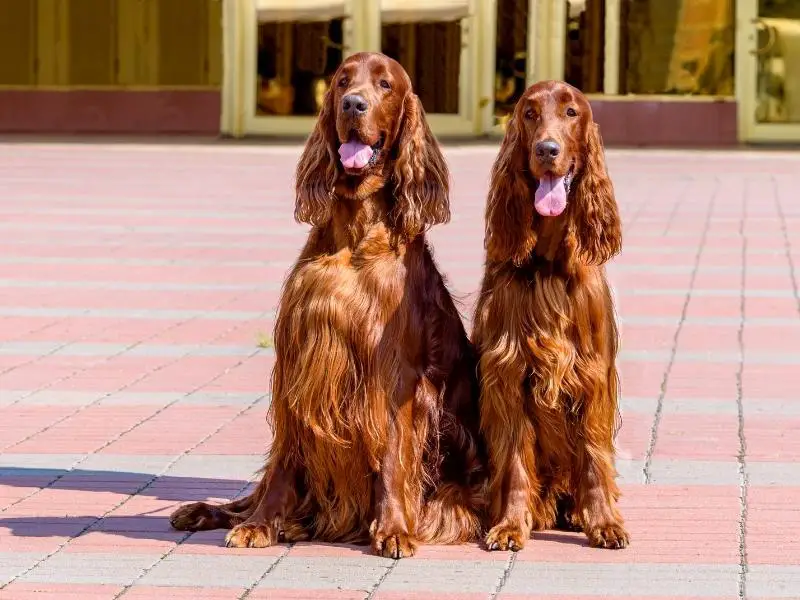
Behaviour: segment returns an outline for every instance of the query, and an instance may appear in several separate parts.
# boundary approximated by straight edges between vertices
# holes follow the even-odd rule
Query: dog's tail
[[[483,533],[484,495],[483,484],[468,486],[448,482],[441,485],[426,503],[422,518],[417,528],[417,537],[422,543],[439,544],[454,544],[477,541]]]

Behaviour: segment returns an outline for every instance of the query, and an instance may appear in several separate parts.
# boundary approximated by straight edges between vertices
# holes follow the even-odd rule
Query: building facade
[[[194,133],[199,134],[305,136],[309,132],[332,73],[345,55],[362,50],[380,50],[398,59],[410,73],[436,134],[445,138],[501,134],[510,108],[528,83],[542,79],[565,79],[588,94],[607,143],[631,145],[729,145],[800,141],[800,0],[7,0],[0,9],[0,132]]]

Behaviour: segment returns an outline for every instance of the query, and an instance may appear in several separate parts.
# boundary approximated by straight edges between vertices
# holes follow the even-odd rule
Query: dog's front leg
[[[592,546],[615,549],[624,548],[629,545],[630,539],[617,505],[620,494],[616,481],[614,437],[617,386],[616,377],[610,377],[593,388],[602,392],[594,395],[588,403],[581,425],[583,430],[580,438],[582,442],[578,450],[576,467],[573,474],[577,515]]]
[[[379,555],[392,558],[410,557],[415,553],[417,545],[415,534],[422,508],[424,469],[423,454],[430,424],[431,409],[435,408],[437,397],[436,390],[424,376],[416,385],[413,393],[405,393],[401,397],[408,398],[399,406],[389,427],[389,434],[384,455],[376,481],[376,516],[370,528],[373,551]]]
[[[276,461],[268,466],[254,495],[259,498],[258,502],[249,518],[229,531],[225,539],[227,547],[266,547],[274,545],[281,541],[297,541],[305,536],[296,531],[286,532],[285,521],[297,504],[296,481],[296,468],[280,464]]]

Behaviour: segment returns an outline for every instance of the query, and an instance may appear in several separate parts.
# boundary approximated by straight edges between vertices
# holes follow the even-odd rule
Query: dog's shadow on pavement
[[[217,502],[249,493],[254,483],[243,480],[163,475],[117,471],[68,469],[43,469],[1,466],[0,471],[0,489],[6,488],[6,499],[0,506],[0,548],[4,536],[27,537],[72,537],[97,532],[134,539],[176,541],[186,537],[187,533],[174,530],[169,523],[169,514],[182,504],[197,501]],[[225,532],[220,530],[215,532],[204,532],[193,535],[189,542],[220,545]],[[9,494],[9,488],[25,488],[19,493]],[[44,495],[52,501],[52,506],[44,500]]]
[[[156,542],[179,542],[192,545],[219,546],[224,544],[225,530],[204,531],[191,534],[173,529],[169,521],[170,513],[182,504],[199,501],[219,502],[248,494],[256,484],[245,480],[177,476],[115,471],[70,469],[44,469],[0,466],[0,488],[26,488],[18,494],[5,493],[6,499],[0,506],[0,552],[3,546],[3,538],[9,536],[25,538],[71,538],[99,533],[109,536]],[[534,539],[570,545],[589,546],[585,535],[553,530],[534,533]],[[334,544],[338,547],[345,546],[354,553],[372,554],[368,546]],[[52,501],[52,506],[41,498],[46,494]]]

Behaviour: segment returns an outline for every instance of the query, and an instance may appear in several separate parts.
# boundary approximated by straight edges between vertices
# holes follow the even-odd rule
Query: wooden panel
[[[115,0],[69,0],[68,9],[69,53],[69,84],[73,86],[107,86],[116,84],[117,23]]]
[[[210,11],[208,5],[209,0],[162,0],[158,5],[158,84],[168,86],[197,86],[206,84],[209,67],[208,56],[208,23]]]
[[[36,0],[19,0],[9,1],[0,1],[0,58],[0,85],[31,85],[35,83],[36,77]]]
[[[37,52],[38,60],[37,79],[36,83],[41,86],[52,86],[67,85],[69,76],[69,46],[67,13],[68,9],[67,0],[38,0],[37,7]]]
[[[221,86],[223,74],[223,43],[222,12],[223,0],[209,0],[208,5],[209,14],[208,21],[208,61],[207,84],[215,86]]]
[[[117,83],[121,85],[145,85],[149,83],[148,79],[149,69],[144,50],[146,33],[147,17],[147,5],[140,0],[117,0],[117,56],[118,62]]]

